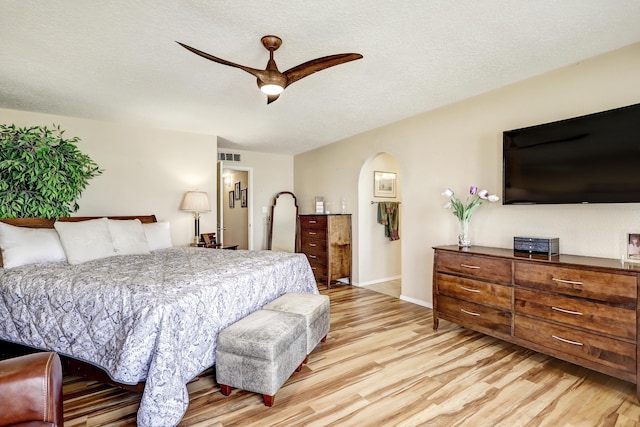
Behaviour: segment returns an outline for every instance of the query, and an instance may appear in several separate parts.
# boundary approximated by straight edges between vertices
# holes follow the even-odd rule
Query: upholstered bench
[[[263,309],[299,314],[305,317],[307,333],[307,356],[304,363],[308,362],[308,356],[316,347],[321,342],[325,341],[330,328],[330,301],[328,296],[324,295],[319,295],[299,293],[287,293],[264,306]]]
[[[307,343],[305,318],[299,314],[267,310],[258,310],[219,332],[216,353],[216,379],[223,394],[229,396],[233,387],[262,394],[265,406],[272,406],[277,391],[295,371],[299,371],[306,356]]]

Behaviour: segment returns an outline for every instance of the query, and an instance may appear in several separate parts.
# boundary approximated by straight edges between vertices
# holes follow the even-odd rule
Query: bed
[[[44,350],[51,350],[78,362],[80,366],[95,366],[115,383],[135,387],[142,384],[143,392],[136,422],[141,426],[178,425],[190,402],[185,384],[214,364],[217,334],[224,328],[287,292],[318,293],[317,285],[305,255],[271,251],[234,251],[189,247],[155,249],[147,254],[112,256],[72,265],[66,262],[53,262],[0,269],[0,340]],[[1,220],[21,226],[52,228],[52,220]],[[155,222],[155,216],[138,217],[146,223]],[[73,218],[68,221],[86,220],[90,218]]]

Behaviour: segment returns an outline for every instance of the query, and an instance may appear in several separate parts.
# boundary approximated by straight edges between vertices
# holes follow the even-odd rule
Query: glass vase
[[[471,246],[470,238],[469,233],[469,225],[470,219],[463,219],[459,221],[460,225],[460,233],[458,237],[458,246],[461,248],[467,248]]]

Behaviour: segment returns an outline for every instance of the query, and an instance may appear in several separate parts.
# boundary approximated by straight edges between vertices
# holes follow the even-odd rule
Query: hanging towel
[[[385,237],[388,237],[392,241],[399,240],[399,202],[379,202],[377,218],[379,223],[385,226]]]

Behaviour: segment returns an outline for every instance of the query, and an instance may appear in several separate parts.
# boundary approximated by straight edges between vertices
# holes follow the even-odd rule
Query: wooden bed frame
[[[80,376],[88,379],[115,386],[136,392],[143,393],[145,382],[143,382],[133,385],[119,383],[111,379],[109,375],[103,370],[87,362],[81,361],[68,356],[60,355],[64,373],[68,375]],[[30,228],[54,228],[55,219],[35,218],[0,218],[0,221],[11,225]],[[30,347],[5,341],[0,339],[0,359],[17,356],[21,355],[45,350]],[[143,223],[153,223],[157,222],[155,215],[140,215],[138,216],[106,216],[110,219],[125,220],[138,219]],[[95,217],[62,217],[57,221],[74,222],[102,218],[97,216]],[[2,266],[2,257],[0,251],[0,266]]]

